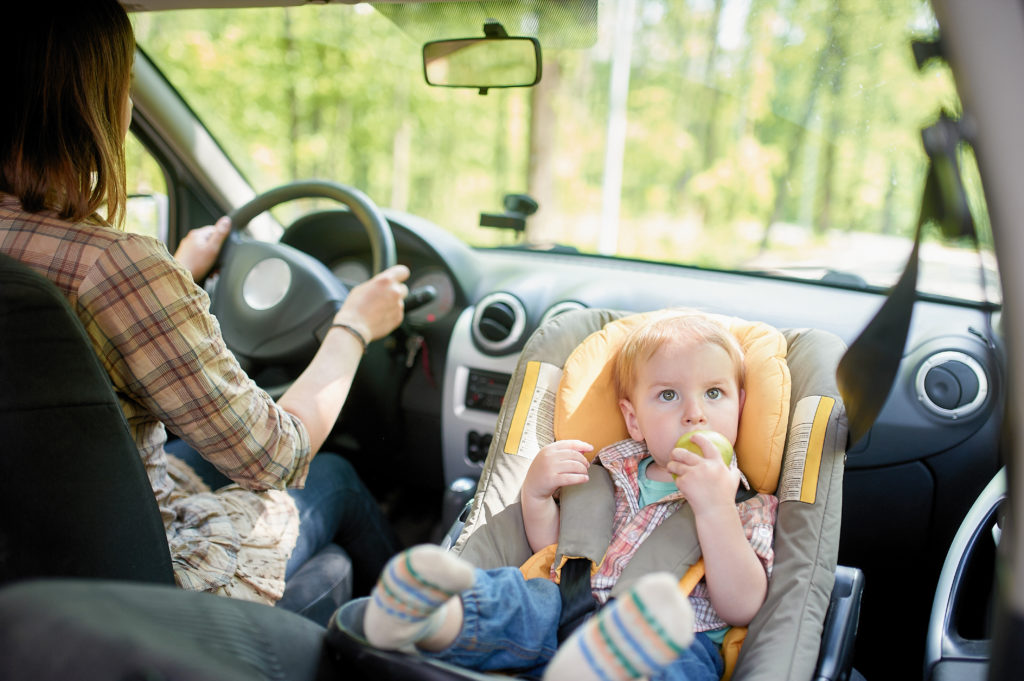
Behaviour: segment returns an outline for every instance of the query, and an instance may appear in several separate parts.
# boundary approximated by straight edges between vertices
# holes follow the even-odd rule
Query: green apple
[[[703,435],[716,447],[720,454],[725,465],[730,466],[734,454],[733,447],[726,437],[716,431],[708,430],[699,430],[686,433],[680,437],[676,444],[676,448],[683,448],[703,456],[703,452],[697,443],[691,442],[691,438],[694,434],[699,433]]]

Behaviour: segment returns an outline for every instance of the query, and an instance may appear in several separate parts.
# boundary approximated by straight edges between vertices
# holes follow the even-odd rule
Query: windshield
[[[463,28],[428,36],[400,27],[394,6],[354,5],[145,13],[133,16],[139,44],[179,90],[258,192],[297,178],[328,178],[361,188],[383,206],[424,216],[474,246],[568,247],[577,251],[729,270],[752,270],[858,286],[887,287],[895,283],[910,253],[927,167],[919,132],[944,110],[957,114],[959,105],[948,69],[941,65],[917,70],[909,41],[936,34],[934,19],[923,2],[871,3],[828,0],[610,0],[599,2],[593,24],[563,40],[542,34],[543,78],[536,87],[489,90],[434,88],[424,83],[421,48],[427,39],[474,37]],[[920,291],[975,301],[999,299],[981,186],[969,155],[964,153],[965,181],[985,248],[981,257],[970,243],[945,242],[930,228],[922,251]],[[523,233],[481,226],[481,213],[501,213],[506,194],[529,194],[539,206]],[[528,21],[506,27],[511,35],[538,35]],[[447,7],[466,3],[426,3],[440,18]]]

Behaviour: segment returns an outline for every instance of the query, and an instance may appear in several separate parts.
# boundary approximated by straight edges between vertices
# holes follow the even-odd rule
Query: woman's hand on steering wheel
[[[174,254],[174,258],[192,273],[194,281],[200,282],[209,274],[217,259],[224,241],[231,231],[231,221],[229,217],[223,216],[214,224],[190,230],[179,244]]]
[[[345,324],[353,327],[369,342],[386,336],[396,329],[403,320],[404,312],[404,300],[409,292],[405,282],[410,275],[410,270],[404,265],[394,265],[351,289],[342,306],[334,317],[334,323]]]

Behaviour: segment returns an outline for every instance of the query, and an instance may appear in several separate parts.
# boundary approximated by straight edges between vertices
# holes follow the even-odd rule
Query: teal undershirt
[[[653,457],[646,457],[640,462],[638,467],[639,501],[640,508],[643,508],[662,499],[669,494],[677,491],[674,481],[661,481],[651,480],[647,474],[647,468],[654,461]]]
[[[638,467],[639,501],[640,509],[658,501],[669,494],[677,491],[674,481],[661,481],[651,480],[647,474],[647,468],[654,461],[653,457],[646,457],[640,463]],[[718,646],[722,645],[724,638],[730,627],[724,627],[720,629],[702,632],[707,636]]]

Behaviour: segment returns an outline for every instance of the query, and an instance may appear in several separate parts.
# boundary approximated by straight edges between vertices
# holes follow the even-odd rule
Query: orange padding
[[[557,543],[546,546],[538,551],[529,558],[520,568],[525,579],[541,578],[550,579],[550,571],[557,552]]]
[[[534,554],[519,568],[525,579],[539,578],[550,579],[552,565],[557,553],[557,544],[552,544],[545,547]],[[733,627],[726,634],[721,650],[723,657],[725,670],[721,681],[728,681],[734,671],[740,650],[747,631],[747,627]],[[690,567],[681,579],[679,583],[680,590],[688,596],[705,575],[704,559],[700,558],[695,564]]]
[[[747,627],[732,627],[725,635],[721,650],[724,662],[724,671],[721,681],[728,681],[733,674],[741,647],[747,632]],[[697,562],[688,569],[679,583],[680,589],[688,596],[705,575],[704,559],[700,558]]]
[[[747,627],[732,627],[727,633],[724,639],[721,651],[724,661],[724,671],[721,681],[729,681],[735,669],[740,650],[747,633]]]

